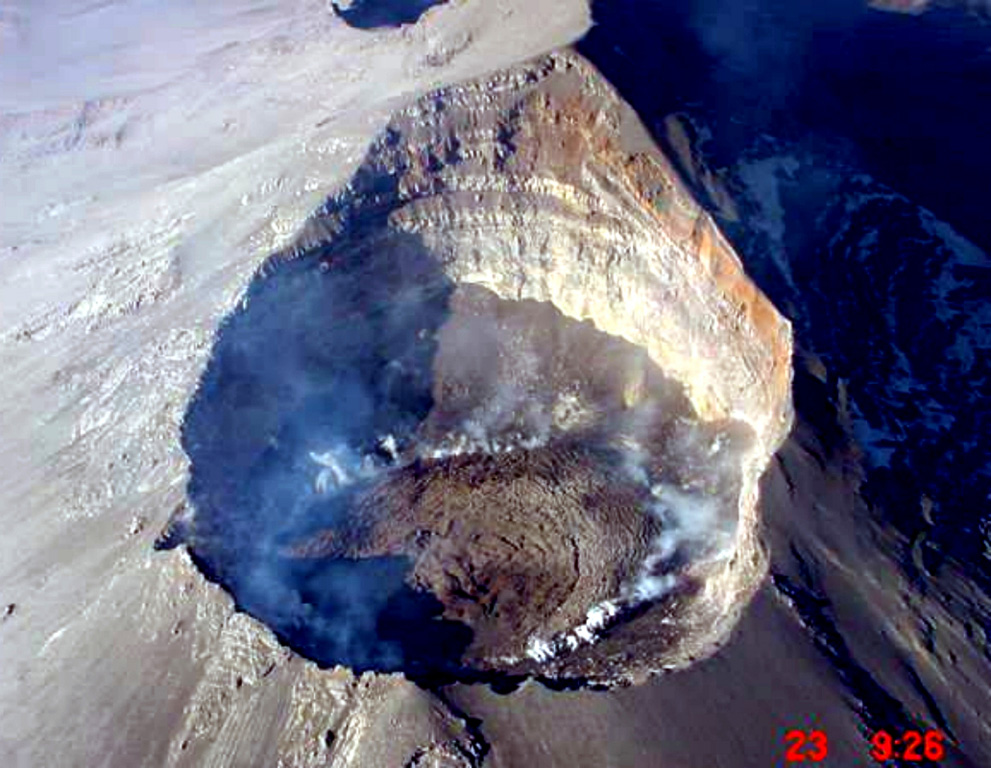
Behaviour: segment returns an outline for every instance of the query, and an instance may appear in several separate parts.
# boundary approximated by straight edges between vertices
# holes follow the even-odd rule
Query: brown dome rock
[[[459,456],[410,467],[373,491],[366,501],[376,515],[363,546],[346,549],[347,556],[406,555],[414,562],[410,577],[415,586],[435,594],[444,606],[444,617],[466,623],[474,633],[468,659],[478,662],[524,656],[529,637],[562,634],[584,624],[588,608],[618,594],[626,582],[636,577],[658,523],[643,513],[646,493],[601,470],[583,450],[558,447],[493,456]]]
[[[413,672],[500,673],[615,685],[688,664],[718,647],[765,572],[757,534],[757,480],[790,425],[790,327],[746,277],[726,241],[684,188],[629,109],[586,61],[567,52],[430,94],[396,114],[348,185],[316,213],[293,246],[262,269],[243,306],[223,328],[186,428],[195,515],[189,536],[193,553],[249,610],[318,662]]]

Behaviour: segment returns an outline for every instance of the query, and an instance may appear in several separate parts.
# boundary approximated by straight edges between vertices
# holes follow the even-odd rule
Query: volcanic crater
[[[686,665],[719,647],[765,571],[757,534],[757,479],[790,426],[790,327],[744,275],[737,259],[629,110],[589,64],[573,53],[558,53],[486,78],[434,92],[396,114],[346,188],[314,213],[294,243],[264,263],[239,308],[220,326],[212,356],[184,422],[183,443],[191,464],[188,494],[193,512],[180,534],[200,567],[293,648],[323,664],[404,673],[416,679],[512,680],[532,675],[553,684],[622,684]]]

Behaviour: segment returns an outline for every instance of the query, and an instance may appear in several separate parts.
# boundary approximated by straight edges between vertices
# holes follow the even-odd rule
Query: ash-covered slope
[[[295,243],[262,267],[241,308],[225,323],[184,429],[195,512],[186,536],[201,565],[290,644],[323,663],[414,674],[507,675],[617,683],[688,665],[724,640],[766,569],[757,538],[757,479],[790,425],[790,328],[743,274],[738,261],[705,213],[691,200],[630,111],[592,67],[575,54],[555,54],[480,80],[434,92],[396,115],[346,189],[318,210]]]

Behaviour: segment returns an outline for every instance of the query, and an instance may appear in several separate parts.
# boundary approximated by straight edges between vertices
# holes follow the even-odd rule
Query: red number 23
[[[789,745],[785,755],[786,762],[820,762],[827,756],[828,748],[828,741],[825,733],[819,729],[806,732],[794,729],[788,731],[785,735],[785,740]]]

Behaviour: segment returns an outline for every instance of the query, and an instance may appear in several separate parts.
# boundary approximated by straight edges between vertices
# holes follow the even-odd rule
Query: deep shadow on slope
[[[446,2],[446,0],[353,0],[349,2],[332,2],[331,5],[335,13],[349,25],[361,29],[372,29],[384,27],[395,27],[416,22],[429,8]]]
[[[712,134],[699,139],[714,167],[730,167],[763,131],[780,140],[798,141],[814,133],[824,145],[835,139],[852,143],[851,151],[864,170],[934,212],[987,250],[991,245],[991,230],[981,194],[991,173],[991,154],[985,147],[991,129],[991,22],[958,9],[937,9],[916,17],[873,11],[863,0],[837,0],[827,3],[795,3],[788,0],[649,0],[603,0],[593,3],[594,26],[578,47],[620,90],[659,139],[664,140],[663,119],[679,109],[704,119]]]

